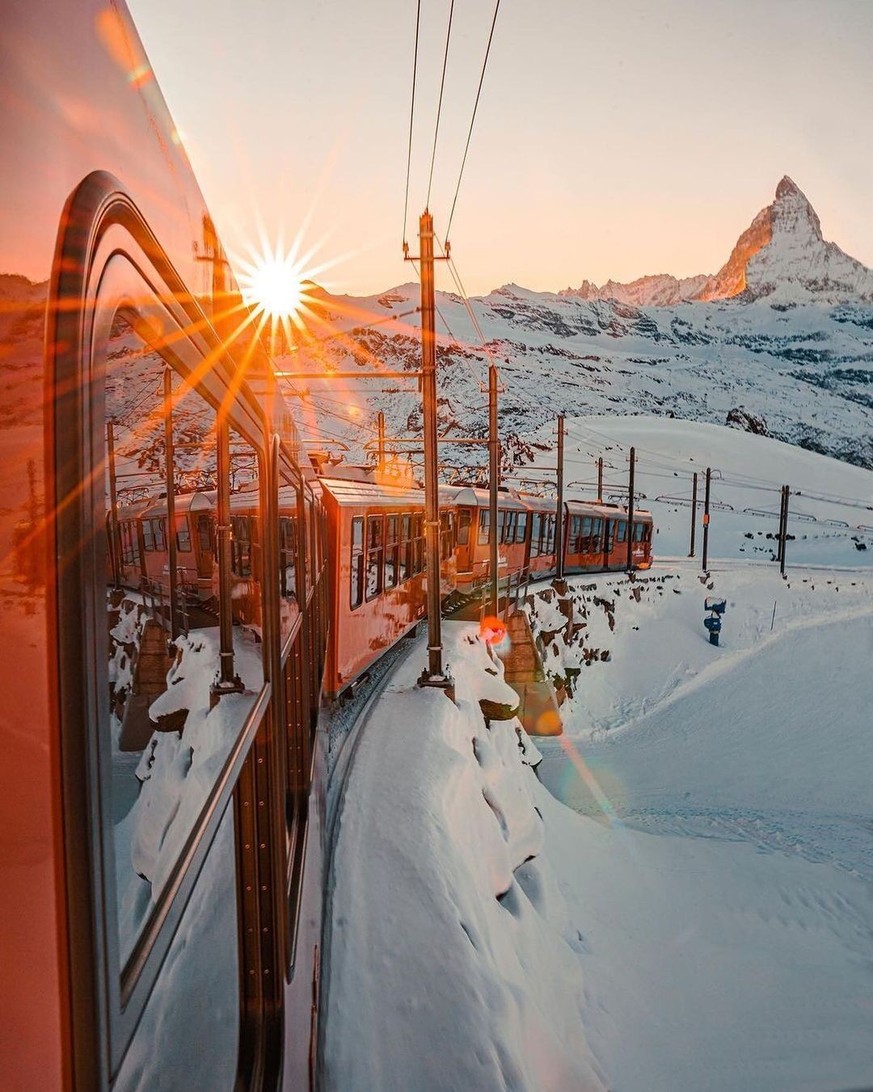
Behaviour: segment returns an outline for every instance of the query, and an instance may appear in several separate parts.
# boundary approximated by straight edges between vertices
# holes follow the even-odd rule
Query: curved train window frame
[[[62,542],[79,542],[82,548],[57,565],[55,636],[58,652],[58,711],[64,820],[66,900],[73,1025],[78,1046],[77,1071],[98,1077],[101,1087],[110,1085],[134,1036],[197,879],[271,699],[270,664],[265,657],[263,683],[127,963],[121,966],[118,920],[115,910],[115,864],[110,802],[111,773],[105,700],[107,637],[103,613],[107,545],[103,473],[94,473],[104,466],[105,356],[99,356],[115,317],[121,314],[146,343],[152,345],[183,380],[198,372],[197,390],[218,411],[223,392],[234,387],[233,373],[212,330],[134,204],[117,181],[102,171],[88,176],[72,194],[62,216],[51,283],[51,298],[57,301],[47,330],[48,396],[54,412],[51,441],[54,470],[54,547],[60,559]],[[256,403],[244,392],[234,404],[234,425],[263,457],[263,430]],[[201,367],[208,356],[215,360],[209,372]]]

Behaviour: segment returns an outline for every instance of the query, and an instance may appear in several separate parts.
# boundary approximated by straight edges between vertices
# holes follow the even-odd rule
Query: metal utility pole
[[[565,551],[564,532],[564,416],[560,414],[558,418],[557,449],[557,471],[556,554],[557,558],[556,569],[557,579],[564,580],[564,555]]]
[[[698,490],[698,475],[695,471],[693,475],[692,496],[692,511],[691,518],[689,559],[695,556],[696,519]]]
[[[385,419],[383,411],[379,411],[377,418],[377,430],[378,434],[377,451],[377,462],[379,467],[383,466],[385,459]]]
[[[631,447],[630,452],[629,475],[629,499],[627,513],[627,555],[626,566],[628,572],[632,571],[633,565],[633,530],[634,508],[635,473],[635,448]]]
[[[782,489],[782,506],[780,536],[780,574],[784,577],[785,573],[786,559],[786,551],[790,494],[790,487],[786,484]]]
[[[707,467],[705,478],[705,493],[703,523],[703,542],[702,569],[705,573],[707,569],[708,555],[708,542],[710,519],[710,498],[711,468]]]
[[[497,618],[499,604],[498,597],[499,575],[498,571],[499,555],[497,520],[498,508],[499,470],[499,457],[498,416],[497,411],[498,379],[496,366],[492,363],[489,367],[488,395],[489,399],[489,536],[490,556],[490,615]]]
[[[597,461],[597,499],[598,503],[602,503],[603,495],[603,458],[599,457]]]
[[[418,680],[419,686],[434,686],[445,690],[454,699],[454,685],[451,677],[443,668],[442,653],[440,605],[440,527],[438,485],[438,447],[437,424],[435,296],[434,269],[434,235],[432,215],[426,209],[421,216],[419,233],[421,290],[422,384],[425,481],[425,516],[427,575],[428,663]],[[404,257],[410,259],[405,247]]]
[[[177,569],[177,548],[175,510],[174,457],[172,391],[172,372],[168,365],[164,370],[164,411],[166,499],[167,515],[166,519],[169,575],[169,614],[171,639],[175,640],[179,633],[177,615],[178,574]]]

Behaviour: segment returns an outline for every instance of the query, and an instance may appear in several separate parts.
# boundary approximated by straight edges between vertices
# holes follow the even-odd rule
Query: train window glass
[[[108,340],[94,350],[104,361],[105,477],[108,578],[106,601],[108,627],[105,702],[99,720],[105,760],[101,759],[101,791],[113,833],[104,846],[109,923],[115,925],[120,965],[124,967],[149,918],[153,915],[234,741],[226,710],[210,715],[209,690],[218,662],[217,618],[194,605],[199,592],[204,600],[212,596],[211,561],[201,588],[195,570],[186,584],[190,556],[171,570],[169,546],[192,549],[190,516],[176,517],[173,539],[166,541],[168,499],[215,487],[215,414],[211,405],[165,365],[165,361],[142,340],[128,321],[117,316],[108,333]],[[134,513],[150,506],[153,513],[118,521],[120,507]],[[244,686],[258,690],[258,679],[245,672]],[[145,580],[154,594],[137,593]],[[252,699],[238,699],[240,708],[250,707]],[[213,503],[204,496],[196,502],[208,508]]]
[[[549,516],[547,526],[547,539],[545,553],[548,555],[554,553],[555,547],[556,523],[556,516]]]
[[[467,545],[469,540],[469,531],[471,519],[471,513],[469,509],[463,508],[459,510],[459,516],[457,540],[458,545]]]
[[[593,534],[598,538],[602,535],[603,527],[603,522],[601,518],[595,518],[593,521]]]
[[[189,521],[187,515],[181,518],[177,517],[176,521],[177,529],[177,549],[181,552],[190,553],[192,546]]]
[[[121,526],[122,548],[122,560],[125,565],[133,565],[137,559],[136,540],[136,531],[135,524],[130,521],[126,521]]]
[[[366,598],[369,600],[379,595],[383,589],[383,565],[384,517],[380,516],[367,516],[367,550],[366,573]]]
[[[231,516],[232,533],[231,542],[231,570],[234,576],[244,578],[252,575],[252,548],[249,516]]]
[[[396,515],[388,515],[386,519],[385,582],[386,588],[394,588],[399,582],[400,577],[399,564],[399,529],[400,517]]]
[[[490,509],[484,508],[479,511],[479,522],[478,541],[480,545],[487,544],[490,542],[490,535],[489,531],[490,525]]]
[[[414,542],[414,560],[413,571],[416,575],[424,570],[425,549],[423,515],[414,515],[413,520]]]
[[[214,546],[212,531],[212,522],[209,515],[202,513],[197,516],[197,526],[198,548],[201,553],[208,553],[212,551]]]
[[[290,636],[300,612],[298,582],[299,518],[298,514],[301,497],[290,471],[280,464],[279,473],[278,504],[278,559],[279,581],[280,634],[283,642]]]
[[[405,581],[412,575],[413,567],[413,559],[412,554],[413,546],[411,541],[412,533],[412,521],[410,515],[402,515],[400,523],[400,582]]]
[[[364,577],[364,559],[363,555],[364,523],[363,517],[353,517],[352,524],[350,587],[350,607],[355,610],[363,601]]]
[[[627,522],[623,520],[618,522],[617,528],[616,539],[617,543],[623,543],[626,541],[627,533]]]
[[[517,521],[515,541],[519,543],[525,542],[527,530],[527,526],[528,512],[521,512],[517,514]]]

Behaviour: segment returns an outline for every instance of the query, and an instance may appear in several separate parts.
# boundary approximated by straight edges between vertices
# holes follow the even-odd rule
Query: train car
[[[444,487],[441,491],[441,505],[454,510],[456,519],[456,587],[462,595],[471,595],[486,585],[490,568],[490,524],[489,491],[470,487]],[[499,493],[497,526],[499,579],[502,584],[511,576],[524,570],[527,563],[529,524],[529,507],[519,496],[504,490]]]
[[[426,615],[424,497],[423,490],[381,485],[365,480],[342,478],[320,478],[327,513],[331,570],[331,605],[332,619],[325,677],[325,695],[335,698],[353,685],[385,650],[407,633]]]
[[[215,494],[196,492],[187,494],[177,494],[174,498],[176,569],[177,585],[180,591],[194,600],[205,600],[213,597]],[[169,564],[168,509],[166,497],[142,509],[137,518],[142,552],[143,575],[149,583],[169,588]],[[120,528],[124,528],[124,521],[120,519]]]
[[[606,571],[624,570],[628,568],[628,513],[622,509],[602,505],[603,534],[600,544],[602,548],[600,569]],[[634,512],[631,551],[631,568],[648,568],[651,564],[651,551],[652,517],[648,512]]]
[[[526,559],[527,567],[532,579],[539,579],[555,571],[557,559],[556,550],[556,528],[557,524],[556,505],[554,500],[529,496],[525,496],[524,500],[528,508],[530,529]]]
[[[321,857],[326,734],[315,727],[327,621],[323,511],[298,464],[293,443],[278,436],[248,377],[266,361],[253,338],[239,345],[245,314],[201,193],[122,0],[34,0],[6,6],[0,46],[2,197],[0,204],[0,362],[6,394],[0,429],[0,533],[4,692],[0,773],[0,929],[2,1084],[11,1089],[119,1092],[149,1089],[304,1089],[314,1087],[319,983]],[[232,581],[221,577],[217,621],[184,635],[123,584],[135,584],[139,543],[115,503],[115,476],[157,496],[177,467],[165,464],[168,435],[182,452],[197,444],[198,475],[216,487],[216,551],[223,574],[231,567],[231,494],[243,454],[257,484],[251,518],[263,550],[263,578],[249,589],[261,602],[260,640],[233,621]],[[299,528],[293,608],[289,594],[289,538],[280,546],[280,490],[296,490]],[[128,525],[124,579],[112,570],[111,542],[116,519]],[[179,594],[178,574],[170,570],[167,584]]]

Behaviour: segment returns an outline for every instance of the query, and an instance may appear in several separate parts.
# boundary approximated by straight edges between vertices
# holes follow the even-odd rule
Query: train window
[[[413,517],[414,543],[414,574],[422,573],[425,567],[425,545],[423,515],[418,514]]]
[[[278,549],[280,632],[281,639],[284,643],[291,635],[300,616],[300,597],[301,590],[298,586],[299,554],[302,545],[299,531],[300,525],[299,512],[303,497],[292,474],[283,463],[279,465],[278,512]]]
[[[627,521],[623,520],[620,520],[617,525],[616,542],[621,543],[625,543],[627,536]]]
[[[556,521],[556,516],[547,516],[547,538],[545,552],[548,555],[554,553],[555,549]]]
[[[517,514],[517,520],[515,540],[518,543],[524,543],[526,539],[528,512],[521,512]]]
[[[367,516],[367,550],[366,573],[366,597],[368,601],[382,593],[384,572],[383,568],[384,518],[380,516]]]
[[[199,549],[202,554],[211,553],[214,547],[212,531],[212,522],[209,515],[201,513],[197,519],[197,527],[198,545]]]
[[[412,574],[413,569],[412,519],[410,515],[402,515],[400,523],[400,582],[406,581]]]
[[[459,510],[459,515],[457,541],[458,545],[467,545],[469,538],[469,531],[471,519],[471,513],[469,509],[463,508]]]
[[[400,581],[399,555],[400,551],[399,540],[399,529],[400,517],[396,515],[388,515],[386,519],[385,579],[385,588],[394,588]]]
[[[364,577],[364,561],[363,550],[364,532],[363,528],[364,522],[363,517],[353,517],[352,524],[351,559],[350,580],[350,606],[353,610],[363,603]]]
[[[135,563],[137,559],[137,554],[136,525],[131,521],[126,521],[120,525],[121,539],[122,561],[125,565],[131,565]]]
[[[176,523],[177,527],[176,537],[177,539],[177,549],[182,552],[190,553],[192,548],[190,528],[188,518],[189,517],[185,516],[180,519],[177,517]]]
[[[482,545],[490,543],[490,511],[486,508],[482,508],[479,513],[479,520],[478,543]]]
[[[232,533],[231,544],[231,572],[238,577],[249,577],[252,573],[252,547],[250,529],[250,519],[246,516],[231,516]]]
[[[116,316],[101,349],[105,363],[107,556],[120,556],[125,568],[108,573],[107,701],[99,720],[105,745],[105,808],[113,830],[105,845],[108,924],[115,931],[120,969],[124,967],[148,922],[158,913],[166,884],[203,813],[203,808],[235,739],[225,712],[210,723],[209,689],[219,662],[217,618],[193,605],[194,597],[212,598],[212,536],[206,535],[205,575],[180,564],[171,570],[170,553],[192,549],[190,516],[176,517],[176,534],[167,542],[167,514],[118,521],[119,505],[132,509],[162,495],[164,514],[178,495],[173,489],[215,488],[215,409],[144,343],[129,322]],[[247,690],[253,695],[264,677],[236,664]],[[145,579],[158,593],[147,597],[130,593]],[[252,705],[253,696],[236,706],[237,716]],[[210,521],[205,511],[197,519]]]

